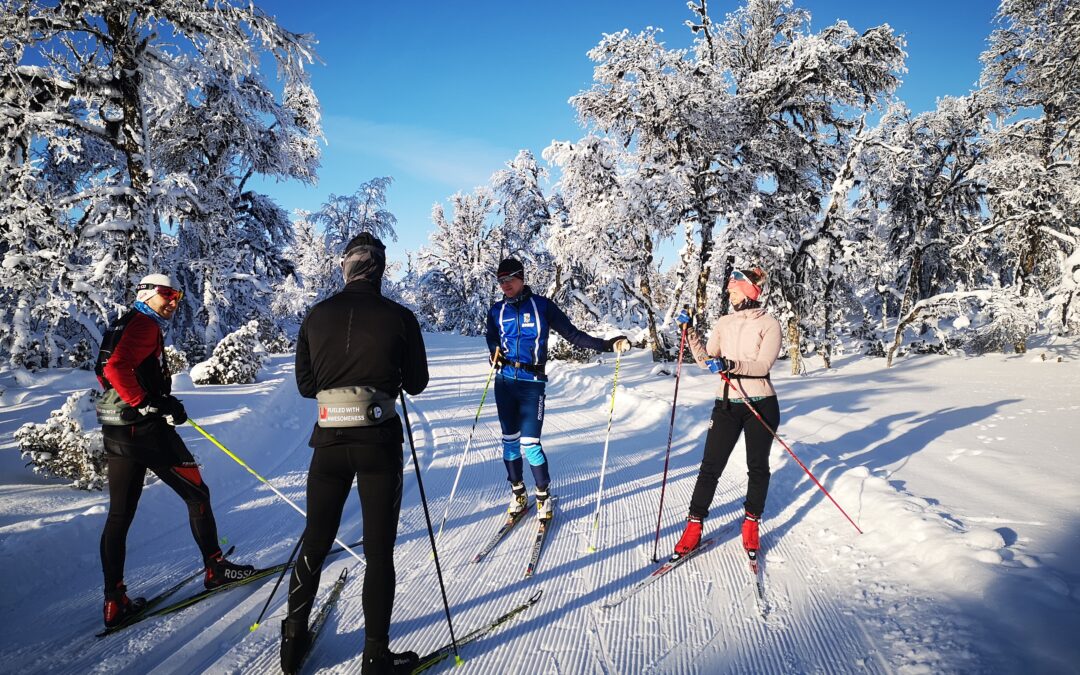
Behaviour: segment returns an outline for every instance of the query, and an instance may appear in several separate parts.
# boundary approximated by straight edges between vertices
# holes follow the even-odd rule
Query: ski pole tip
[[[253,624],[249,627],[249,632],[253,632],[258,628],[260,624],[257,622]]]
[[[455,667],[458,667],[464,664],[464,659],[459,655],[455,655]]]
[[[587,549],[589,553],[595,553],[597,550],[595,546],[591,546],[591,544]]]

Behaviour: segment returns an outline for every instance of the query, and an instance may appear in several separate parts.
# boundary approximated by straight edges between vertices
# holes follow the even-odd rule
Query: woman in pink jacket
[[[675,548],[676,555],[685,555],[700,543],[703,520],[708,514],[718,481],[741,433],[745,435],[748,481],[742,534],[744,547],[749,551],[757,551],[759,546],[758,522],[764,509],[770,477],[769,452],[773,436],[755,417],[746,401],[754,407],[774,432],[781,420],[778,401],[768,373],[781,351],[781,329],[777,320],[761,308],[760,298],[765,274],[760,268],[747,271],[735,271],[729,280],[727,287],[734,312],[721,317],[714,323],[706,345],[702,346],[701,339],[693,328],[687,331],[688,341],[696,361],[713,372],[725,374],[733,386],[722,380],[719,387],[705,443],[703,459],[691,500],[686,528]],[[689,323],[690,318],[684,311],[678,318],[680,325]]]

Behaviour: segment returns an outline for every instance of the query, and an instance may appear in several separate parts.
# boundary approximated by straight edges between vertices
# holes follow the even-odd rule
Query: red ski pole
[[[664,467],[659,506],[654,549],[653,562],[658,562],[657,556],[663,505],[666,486],[666,480],[668,473],[670,452],[673,438],[673,429],[675,418],[677,398],[680,380],[684,349],[689,324],[683,324],[677,362],[674,393],[671,412]]]
[[[744,402],[758,420],[784,448],[811,479],[814,483],[829,499],[860,534],[864,533],[812,473],[803,463],[783,439],[765,421],[752,404],[749,398],[739,385],[735,384],[724,372],[719,372],[720,376],[724,379],[726,383],[740,393]]]

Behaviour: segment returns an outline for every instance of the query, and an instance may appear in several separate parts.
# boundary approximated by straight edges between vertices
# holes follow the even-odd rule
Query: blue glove
[[[692,325],[692,319],[689,314],[686,308],[683,308],[677,316],[675,320],[677,324],[681,327],[687,327]]]
[[[706,360],[705,362],[711,372],[716,374],[727,373],[734,369],[735,365],[733,361],[725,359],[724,357],[717,357],[715,358]]]

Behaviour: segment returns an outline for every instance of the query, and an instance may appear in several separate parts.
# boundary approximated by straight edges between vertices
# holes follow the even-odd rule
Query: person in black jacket
[[[393,404],[401,389],[413,396],[425,390],[429,377],[425,347],[417,319],[410,310],[382,296],[381,285],[385,264],[385,247],[375,236],[363,232],[348,243],[341,264],[346,285],[342,291],[315,305],[301,324],[296,351],[295,375],[300,395],[318,400],[319,417],[308,444],[314,448],[307,481],[307,526],[290,585],[287,617],[282,624],[281,666],[285,673],[295,672],[309,647],[308,621],[324,561],[339,527],[342,511],[355,476],[363,515],[363,537],[366,562],[363,596],[366,637],[362,665],[364,675],[410,672],[419,661],[415,652],[396,654],[389,650],[389,630],[395,590],[394,550],[402,493],[404,431]]]

